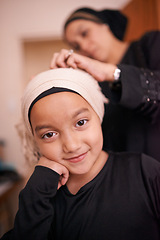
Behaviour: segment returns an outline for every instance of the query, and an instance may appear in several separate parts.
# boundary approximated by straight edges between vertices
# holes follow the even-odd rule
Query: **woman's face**
[[[88,174],[91,170],[94,164],[99,160],[99,156],[102,150],[103,140],[100,120],[98,116],[89,104],[82,97],[77,94],[69,92],[61,92],[46,96],[35,103],[31,111],[30,119],[35,140],[39,148],[42,155],[51,160],[59,163],[65,166],[69,170],[70,174]]]
[[[110,52],[112,48],[112,39],[113,35],[109,28],[106,24],[100,24],[87,20],[83,20],[79,19],[81,20],[76,20],[68,24],[68,25],[65,32],[65,38],[70,45],[81,54],[92,58],[100,61],[107,62],[107,60],[110,54]]]

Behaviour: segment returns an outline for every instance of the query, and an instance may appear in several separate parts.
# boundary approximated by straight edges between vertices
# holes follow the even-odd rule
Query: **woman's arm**
[[[68,67],[79,68],[84,70],[90,74],[98,81],[101,83],[102,90],[105,95],[105,88],[108,88],[108,83],[114,84],[114,72],[117,67],[121,70],[120,81],[120,88],[116,89],[111,87],[111,101],[122,106],[136,111],[140,114],[146,117],[151,119],[152,122],[157,121],[157,118],[160,114],[160,70],[154,70],[152,71],[148,69],[141,69],[137,67],[129,65],[121,64],[117,66],[113,64],[108,64],[74,53],[68,58],[68,50],[64,49],[59,53],[54,53],[51,63],[51,68],[64,67]]]
[[[121,64],[117,66],[121,69],[121,93],[119,98],[117,102],[116,103],[127,108],[134,110],[140,114],[146,117],[151,121],[154,122],[158,120],[160,116],[160,71],[156,70],[152,71],[148,69],[140,69],[136,67],[129,65]],[[117,94],[116,89],[112,90],[112,100],[117,99]]]
[[[114,80],[114,72],[117,67],[116,65],[112,64],[107,64],[99,61],[76,53],[73,53],[68,57],[69,50],[63,49],[58,53],[54,53],[51,61],[50,68],[56,68],[63,67],[61,68],[71,67],[76,69],[77,68],[84,70],[94,77],[97,81],[101,82],[106,81],[113,82]]]

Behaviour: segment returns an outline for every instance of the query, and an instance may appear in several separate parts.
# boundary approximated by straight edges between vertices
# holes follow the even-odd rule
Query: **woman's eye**
[[[45,134],[41,137],[44,139],[49,139],[57,135],[56,134],[56,133],[53,132],[49,132]]]
[[[83,120],[78,121],[76,125],[77,126],[79,127],[84,125],[88,122],[87,121],[86,119],[81,119]]]
[[[80,49],[80,46],[79,45],[75,45],[73,48],[77,51],[81,50]]]
[[[87,31],[84,31],[81,33],[82,37],[88,36],[87,35]]]

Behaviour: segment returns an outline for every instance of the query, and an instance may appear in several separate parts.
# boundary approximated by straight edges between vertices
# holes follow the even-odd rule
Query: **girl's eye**
[[[78,121],[76,125],[76,126],[80,127],[86,124],[87,122],[87,120],[85,119],[81,119],[83,120]]]
[[[56,137],[56,133],[54,132],[49,132],[45,134],[42,136],[42,139],[49,139],[54,137],[55,135]]]

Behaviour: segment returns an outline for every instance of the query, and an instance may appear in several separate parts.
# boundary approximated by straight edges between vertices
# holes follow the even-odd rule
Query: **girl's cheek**
[[[60,148],[59,150],[58,146],[53,146],[50,144],[46,144],[42,146],[40,146],[40,150],[41,154],[48,158],[52,160],[54,157],[55,156],[61,155],[60,154]]]

